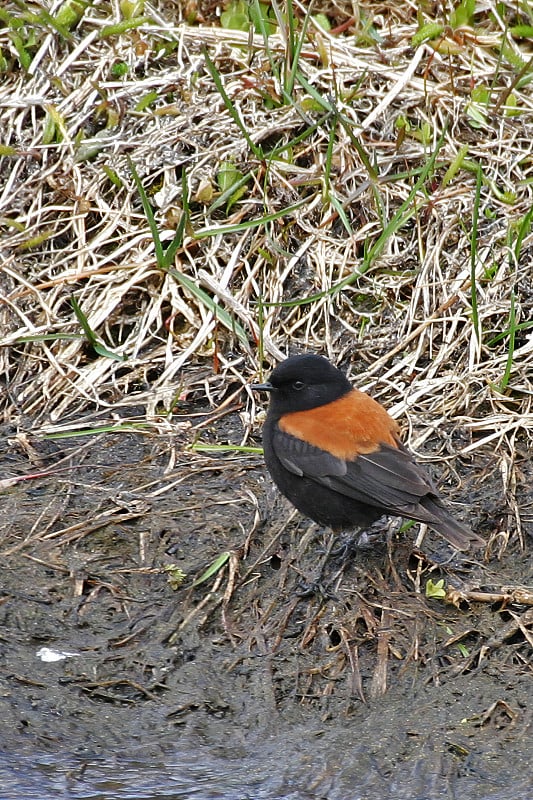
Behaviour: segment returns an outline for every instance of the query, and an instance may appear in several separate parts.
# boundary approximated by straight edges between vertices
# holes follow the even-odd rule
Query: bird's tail
[[[429,497],[424,499],[422,504],[424,509],[429,512],[428,518],[425,522],[442,536],[457,550],[466,551],[472,548],[479,548],[487,543],[481,537],[472,531],[469,527],[458,521],[453,517],[439,499]]]

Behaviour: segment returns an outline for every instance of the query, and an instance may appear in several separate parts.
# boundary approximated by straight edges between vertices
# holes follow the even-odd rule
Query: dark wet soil
[[[293,513],[271,487],[259,455],[238,453],[206,454],[186,449],[195,438],[184,425],[174,435],[127,433],[48,441],[5,428],[1,461],[3,479],[48,473],[6,486],[2,492],[0,619],[0,733],[4,752],[21,759],[43,752],[87,762],[103,754],[125,755],[150,765],[185,747],[203,747],[217,763],[232,763],[232,780],[260,784],[253,766],[263,763],[276,789],[243,796],[356,798],[415,797],[503,798],[511,785],[515,797],[526,798],[531,784],[532,626],[531,591],[507,603],[497,598],[517,587],[532,587],[533,469],[527,457],[520,462],[521,481],[513,498],[524,524],[520,536],[489,453],[463,466],[462,500],[469,496],[472,520],[490,544],[486,553],[458,557],[429,532],[419,549],[414,547],[415,530],[399,535],[397,521],[381,520],[364,544],[336,538]],[[230,416],[217,425],[217,441],[239,442],[242,435],[238,416]],[[458,591],[456,605],[424,596],[428,578]],[[42,661],[41,648],[71,654],[57,662]],[[218,558],[224,564],[206,580],[197,581]],[[471,591],[482,592],[477,600],[467,600]],[[349,795],[348,786],[359,786],[359,794]]]

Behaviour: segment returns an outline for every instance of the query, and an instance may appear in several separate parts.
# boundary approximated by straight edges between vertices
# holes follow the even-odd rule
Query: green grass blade
[[[472,321],[477,340],[480,341],[481,335],[478,307],[476,276],[477,250],[477,241],[481,188],[483,181],[482,167],[478,166],[476,177],[476,186],[474,200],[472,222],[472,231],[470,241],[470,260]]]
[[[183,200],[183,212],[175,235],[166,252],[164,251],[154,213],[138,174],[130,158],[130,167],[134,181],[138,190],[153,238],[158,267],[170,275],[187,290],[229,330],[237,335],[241,342],[248,348],[248,337],[243,327],[225,309],[221,307],[200,287],[189,277],[170,266],[169,262],[174,259],[176,252],[182,244],[186,224],[189,217],[188,196],[185,173],[182,176]]]
[[[441,182],[441,189],[445,188],[453,179],[462,166],[465,159],[468,153],[469,145],[465,144],[460,147],[458,152],[448,168]]]
[[[190,221],[189,192],[185,168],[183,168],[182,175],[182,213],[177,226],[175,234],[171,242],[164,252],[164,267],[170,267],[174,262],[177,251],[182,247],[184,239],[186,228]]]
[[[299,83],[312,98],[329,113],[332,114],[336,113],[332,105],[307,81],[302,73],[297,70],[296,75]]]
[[[33,342],[43,342],[52,341],[50,342],[60,341],[79,340],[85,337],[81,334],[75,333],[53,333],[49,334],[37,334],[25,336],[21,336],[14,340],[13,344],[21,344]]]
[[[78,437],[89,436],[111,433],[148,432],[153,428],[145,423],[137,423],[127,422],[125,423],[116,423],[95,427],[76,429],[65,431],[60,431],[53,433],[45,433],[42,438],[48,440],[74,438]]]
[[[296,300],[273,303],[264,303],[264,307],[290,307],[309,304],[329,296],[333,296],[355,282],[361,275],[365,274],[382,251],[391,235],[403,227],[416,212],[413,202],[416,195],[425,182],[428,176],[433,173],[436,161],[442,147],[447,128],[444,128],[433,152],[420,173],[418,178],[406,199],[398,209],[373,245],[366,252],[361,266],[351,274],[325,292],[321,292],[307,297]]]
[[[211,228],[204,228],[195,232],[195,238],[201,239],[221,234],[224,235],[229,233],[233,233],[265,225],[292,213],[308,202],[306,198],[294,204],[259,218],[249,220],[239,223],[218,226]]]
[[[164,252],[152,206],[150,202],[132,159],[128,156],[128,165],[140,197],[144,213],[148,222],[154,243],[156,258],[158,265],[161,266],[164,264]]]
[[[249,345],[248,337],[245,330],[237,320],[233,317],[223,308],[216,303],[211,296],[195,283],[193,279],[173,268],[163,266],[160,268],[169,274],[214,315],[217,320],[238,337],[244,346],[248,349]]]
[[[90,345],[98,355],[118,361],[125,361],[126,357],[118,354],[110,350],[101,342],[92,329],[76,298],[72,295],[70,298],[71,305],[80,325],[81,326]]]
[[[530,232],[533,218],[533,204],[519,223],[516,241],[514,247],[514,252],[517,263],[520,259],[522,249],[522,245],[525,238]]]
[[[252,0],[252,6],[256,12],[256,17],[257,21],[263,41],[265,51],[273,76],[281,86],[280,75],[278,65],[269,44],[269,33],[266,25],[271,23],[266,23],[260,8],[260,0]]]
[[[294,147],[302,141],[309,139],[313,133],[325,124],[333,115],[333,111],[327,111],[322,117],[288,142],[274,148],[268,155],[269,159],[275,159],[284,152]]]
[[[302,26],[302,30],[296,37],[296,30],[293,6],[292,0],[288,0],[286,5],[288,22],[289,34],[288,40],[289,56],[287,60],[287,68],[284,85],[284,92],[286,96],[292,98],[294,90],[294,85],[298,71],[299,60],[302,48],[305,41],[313,2],[311,1],[304,17]]]
[[[508,386],[511,375],[515,348],[516,328],[515,292],[512,289],[510,300],[509,323],[509,343],[505,370],[499,385],[500,392],[504,393]]]
[[[246,185],[250,179],[254,177],[254,173],[249,171],[227,189],[219,195],[209,207],[205,215],[209,217],[214,211],[228,203],[236,192],[238,192],[240,188]]]
[[[258,159],[263,160],[263,152],[261,147],[256,145],[252,140],[236,108],[226,92],[220,75],[214,63],[209,56],[206,47],[201,50],[208,70],[223,101],[235,124],[239,127],[251,150]]]
[[[494,347],[497,343],[510,336],[511,330],[508,326],[501,332],[487,341],[486,343],[487,347]],[[524,331],[528,330],[533,327],[533,321],[529,321],[514,325],[514,330],[515,334]]]
[[[354,232],[352,228],[345,209],[339,199],[334,195],[330,195],[329,199],[330,202],[337,212],[349,236],[353,236]]]
[[[189,449],[195,452],[218,453],[222,453],[231,452],[247,454],[256,454],[260,455],[263,454],[263,448],[261,447],[232,445],[214,444],[208,444],[197,442],[190,445]]]
[[[231,551],[225,551],[218,556],[202,574],[202,575],[192,583],[192,587],[196,587],[208,580],[222,569],[228,561],[231,555]]]
[[[79,323],[83,330],[88,341],[93,347],[97,342],[97,338],[80,306],[76,298],[71,294],[70,302]]]

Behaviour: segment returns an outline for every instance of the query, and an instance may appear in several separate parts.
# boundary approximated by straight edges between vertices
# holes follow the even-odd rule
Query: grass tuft
[[[533,197],[533,72],[528,35],[533,19],[524,5],[455,3],[442,12],[403,1],[376,11],[367,3],[355,18],[340,6],[325,10],[297,4],[227,3],[223,23],[204,6],[155,2],[90,3],[68,0],[49,13],[25,2],[6,0],[0,11],[0,224],[3,237],[0,270],[0,375],[8,388],[1,400],[6,417],[31,419],[36,431],[73,424],[83,431],[85,417],[133,403],[156,416],[192,384],[210,406],[224,403],[228,386],[246,384],[289,352],[315,349],[349,369],[415,431],[439,422],[441,456],[458,425],[474,436],[461,447],[465,455],[489,445],[504,460],[509,436],[531,438],[533,292],[531,288]],[[243,410],[243,448],[253,423]]]

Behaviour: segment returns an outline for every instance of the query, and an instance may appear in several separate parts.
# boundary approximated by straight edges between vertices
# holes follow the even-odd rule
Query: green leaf
[[[323,13],[319,13],[312,16],[312,20],[321,28],[328,33],[331,29],[331,24],[327,16]]]
[[[141,97],[137,103],[135,107],[135,112],[141,112],[150,107],[157,100],[159,96],[158,92],[154,90]]]
[[[249,10],[249,17],[254,26],[255,32],[262,35],[265,39],[276,32],[277,26],[276,22],[272,15],[274,14],[272,7],[266,3],[262,3],[257,0],[252,0]]]
[[[477,107],[470,102],[466,105],[466,113],[469,119],[472,128],[481,128],[487,125],[487,118],[485,113],[484,113]]]
[[[118,23],[106,26],[101,29],[99,33],[99,38],[102,39],[117,35],[123,34],[147,24],[151,21],[149,17],[141,16],[142,17],[133,18],[128,20],[124,20]]]
[[[56,24],[62,27],[66,30],[72,30],[79,22],[82,18],[86,9],[87,3],[76,0],[68,0],[60,6],[56,14],[53,18]]]
[[[14,344],[21,344],[29,342],[36,342],[49,341],[53,342],[58,341],[71,341],[83,339],[83,334],[56,333],[52,333],[50,334],[37,334],[25,336],[21,336],[14,340]]]
[[[354,232],[352,228],[345,210],[342,204],[334,194],[330,194],[329,199],[331,203],[336,210],[349,236],[353,236]]]
[[[217,173],[217,182],[222,192],[225,199],[227,212],[245,193],[247,189],[246,184],[249,177],[250,173],[245,176],[239,171],[231,161],[224,161],[221,165]],[[217,207],[222,204],[220,202]]]
[[[221,234],[224,235],[229,233],[233,233],[267,224],[283,217],[289,215],[307,203],[305,198],[292,205],[278,210],[278,211],[270,213],[256,219],[247,220],[243,222],[200,229],[195,232],[195,238],[200,239]]]
[[[442,35],[444,28],[444,25],[432,22],[422,25],[419,29],[413,36],[411,39],[411,45],[415,48],[427,41],[435,39]]]
[[[512,117],[521,115],[525,111],[518,106],[518,101],[517,97],[515,93],[511,92],[507,97],[505,101],[504,108],[504,117]]]
[[[464,0],[451,12],[449,19],[449,23],[452,29],[456,29],[459,27],[468,26],[472,24],[475,10],[475,0]]]
[[[122,15],[124,19],[131,19],[139,16],[144,13],[144,0],[120,0],[120,8]]]
[[[470,295],[472,314],[472,321],[476,337],[480,342],[481,336],[481,327],[478,310],[478,292],[476,280],[476,269],[478,258],[478,236],[479,214],[481,199],[481,189],[483,181],[483,172],[481,166],[478,166],[476,172],[476,188],[474,198],[472,217],[472,230],[470,240],[470,270],[471,286]]]
[[[512,289],[510,297],[509,326],[509,337],[508,350],[505,371],[500,382],[498,387],[497,387],[501,394],[504,394],[508,386],[511,375],[515,347],[516,329],[515,293]]]
[[[483,86],[477,86],[472,89],[471,94],[471,99],[475,102],[483,104],[488,104],[490,99],[490,93],[489,89]]]
[[[112,77],[117,78],[123,77],[128,74],[129,70],[127,63],[121,61],[113,64],[111,68],[111,73]]]
[[[441,182],[441,188],[445,188],[450,183],[461,168],[468,153],[469,145],[464,143],[460,148],[447,170]]]
[[[425,592],[426,597],[430,598],[439,599],[444,599],[446,596],[446,591],[444,587],[444,579],[434,582],[429,578],[426,583]]]
[[[116,171],[107,165],[104,164],[100,167],[112,184],[118,188],[122,188],[123,184],[122,180]]]
[[[517,38],[533,38],[533,26],[525,24],[517,25],[510,28],[510,31],[513,36]]]
[[[525,237],[531,232],[533,220],[533,204],[524,216],[517,224],[518,232],[514,248],[516,260],[519,261],[522,251],[522,245]]]
[[[250,21],[247,4],[241,0],[233,0],[225,11],[221,14],[220,18],[221,28],[226,29],[248,31],[250,27]]]
[[[217,182],[222,192],[226,191],[231,188],[242,178],[242,174],[231,161],[223,161],[221,164],[217,173]]]
[[[182,247],[187,226],[190,221],[189,201],[188,196],[189,192],[187,182],[187,178],[185,169],[183,169],[182,176],[182,202],[183,210],[173,239],[164,252],[164,263],[162,268],[168,269],[174,262],[177,251]]]
[[[10,33],[11,40],[17,52],[20,65],[24,70],[28,70],[32,63],[33,57],[27,48],[28,42],[24,42],[21,36],[16,32],[12,30]]]
[[[253,176],[253,172],[248,172],[233,184],[220,194],[208,208],[206,215],[208,217],[217,209],[231,202],[231,206],[246,192],[247,188],[246,184]],[[226,207],[229,208],[230,204]]]

